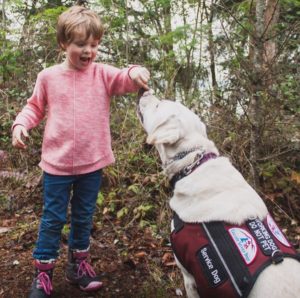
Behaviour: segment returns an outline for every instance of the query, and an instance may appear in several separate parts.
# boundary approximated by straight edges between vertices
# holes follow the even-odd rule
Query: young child
[[[13,125],[12,142],[15,147],[25,149],[29,130],[38,125],[42,119],[46,117],[46,123],[43,140],[40,166],[43,171],[43,186],[44,204],[37,242],[33,252],[36,274],[31,288],[30,297],[50,297],[52,289],[52,275],[55,261],[58,257],[62,229],[67,219],[68,204],[71,204],[71,227],[68,241],[69,253],[66,271],[66,278],[68,282],[78,285],[82,291],[92,291],[97,290],[103,285],[88,262],[89,242],[93,214],[95,209],[97,196],[101,185],[102,169],[115,161],[111,147],[111,139],[109,123],[110,96],[134,92],[141,88],[149,89],[147,83],[150,77],[148,69],[138,66],[121,69],[108,65],[94,62],[103,33],[103,27],[96,13],[86,8],[79,6],[73,6],[59,16],[57,28],[57,38],[59,46],[65,51],[66,57],[63,63],[45,69],[38,74],[34,90],[25,107],[17,116]]]

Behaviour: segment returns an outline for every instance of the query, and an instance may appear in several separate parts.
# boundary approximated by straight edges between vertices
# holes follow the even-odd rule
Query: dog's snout
[[[143,124],[144,117],[145,111],[150,109],[151,111],[154,107],[158,106],[158,104],[160,101],[154,94],[153,90],[139,90],[139,94],[137,102],[137,114],[142,124]]]
[[[140,88],[138,92],[138,101],[140,99],[147,90],[143,88]]]
[[[147,90],[143,88],[140,88],[138,92],[137,100],[136,102],[137,110],[137,114],[142,124],[143,122],[143,115],[141,110],[141,106],[144,106],[146,102],[143,101],[143,99],[149,96],[153,95],[153,90]]]

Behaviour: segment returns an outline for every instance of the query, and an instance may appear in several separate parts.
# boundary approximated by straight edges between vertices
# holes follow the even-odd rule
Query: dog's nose
[[[136,101],[136,105],[138,106],[139,105],[139,101],[140,99],[147,90],[143,88],[140,88],[138,92],[137,100]]]
[[[138,92],[138,101],[140,99],[147,90],[143,88],[140,88]]]

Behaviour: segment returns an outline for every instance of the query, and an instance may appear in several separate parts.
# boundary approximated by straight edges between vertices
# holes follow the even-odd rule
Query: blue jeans
[[[43,178],[44,200],[43,213],[39,229],[38,239],[33,254],[34,259],[43,260],[57,259],[59,252],[62,228],[66,223],[69,202],[71,206],[71,226],[68,241],[69,249],[74,250],[84,250],[89,247],[93,216],[95,210],[97,197],[99,192],[102,180],[102,169],[88,174],[65,176],[52,175],[45,172]]]

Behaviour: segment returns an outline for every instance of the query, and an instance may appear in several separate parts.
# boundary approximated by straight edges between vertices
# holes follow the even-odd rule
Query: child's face
[[[66,52],[66,58],[65,62],[68,68],[73,69],[79,70],[83,70],[89,67],[91,63],[95,60],[99,43],[100,41],[91,36],[87,39],[83,34],[78,34],[73,41],[68,44],[63,45],[63,47]]]

